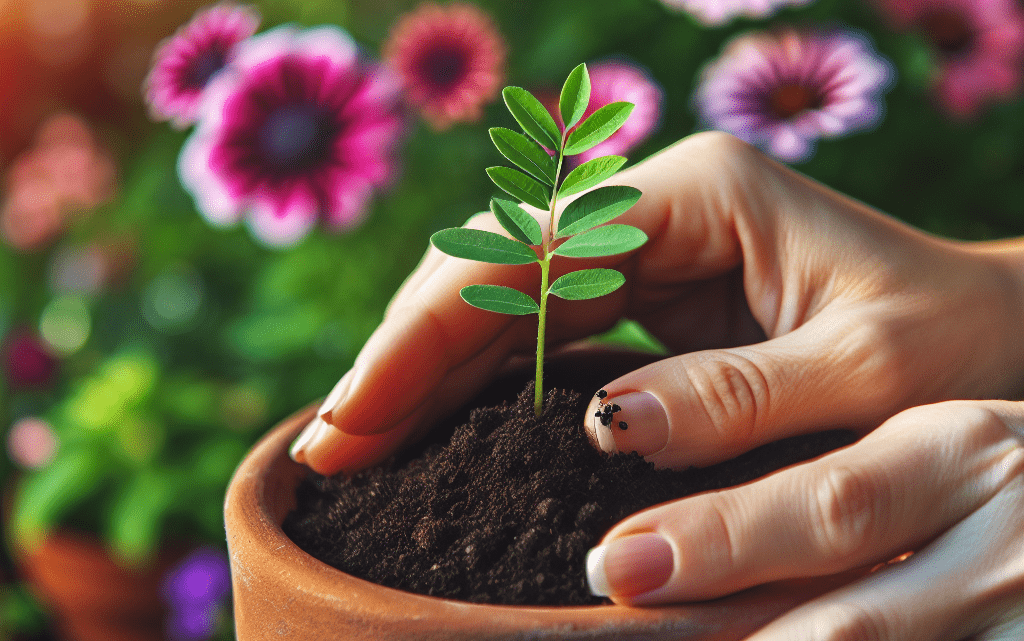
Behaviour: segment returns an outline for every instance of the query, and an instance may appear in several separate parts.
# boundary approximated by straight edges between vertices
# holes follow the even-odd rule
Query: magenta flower
[[[221,4],[197,12],[194,18],[158,46],[154,54],[153,65],[145,81],[145,95],[152,117],[159,121],[170,120],[175,127],[184,129],[196,122],[202,93],[212,77],[230,61],[238,44],[255,33],[261,18],[254,8]]]
[[[396,23],[384,48],[384,58],[401,76],[408,101],[435,130],[443,130],[458,122],[479,120],[482,115],[482,106],[495,98],[504,80],[505,44],[489,16],[474,5],[455,3],[443,7],[428,1],[404,16]]]
[[[1021,73],[1024,68],[1024,12],[1015,0],[877,0],[897,30],[919,30],[932,46],[938,66],[934,81],[936,95],[945,111],[959,117],[968,117],[976,113],[985,103],[1013,96],[1021,87]]]
[[[672,9],[685,11],[705,25],[716,26],[724,24],[737,17],[758,18],[766,18],[783,6],[791,5],[796,6],[808,4],[814,0],[662,0],[663,4]]]
[[[863,37],[847,32],[803,33],[788,30],[777,33],[752,33],[739,36],[727,44],[722,55],[706,67],[695,97],[696,110],[707,126],[730,132],[747,141],[763,147],[781,159],[792,162],[804,161],[812,156],[817,139],[839,137],[855,131],[869,129],[882,118],[884,107],[882,97],[893,77],[892,67]]]
[[[587,65],[592,87],[589,103],[581,122],[600,108],[610,103],[624,101],[633,103],[635,107],[624,125],[608,139],[585,152],[570,158],[575,165],[605,155],[624,155],[648,138],[660,125],[664,93],[662,89],[644,69],[624,61],[610,60]],[[557,95],[552,94],[552,100],[546,104],[557,122],[561,122]]]
[[[179,175],[185,187],[192,193],[202,214],[214,225],[232,225],[245,216],[254,236],[271,246],[289,245],[303,238],[319,220],[335,230],[351,228],[363,220],[373,191],[388,184],[397,172],[394,150],[404,127],[398,106],[400,86],[396,78],[382,67],[360,59],[354,41],[343,31],[332,26],[301,31],[284,25],[240,43],[233,63],[212,80],[202,101],[199,126],[186,143],[179,158]]]
[[[14,390],[49,387],[55,379],[58,365],[57,359],[47,350],[35,332],[24,328],[12,332],[4,343],[3,354],[4,373],[8,388]]]

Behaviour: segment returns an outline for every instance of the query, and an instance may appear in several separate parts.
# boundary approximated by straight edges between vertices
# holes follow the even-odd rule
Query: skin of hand
[[[934,610],[961,597],[975,621],[986,612],[986,630],[1004,628],[1019,636],[1024,578],[1024,522],[1011,513],[1021,511],[1021,410],[1014,404],[966,400],[1018,398],[1024,383],[1024,248],[1016,241],[969,243],[939,239],[908,227],[766,158],[751,147],[723,133],[692,136],[613,179],[644,192],[638,204],[616,221],[642,228],[651,240],[631,255],[563,262],[562,268],[615,267],[625,274],[627,284],[609,296],[590,301],[550,301],[548,340],[561,345],[607,329],[623,316],[637,320],[677,354],[604,385],[629,430],[609,429],[593,418],[597,398],[587,413],[587,428],[605,451],[637,451],[659,466],[711,465],[776,439],[832,427],[848,427],[868,436],[847,449],[735,489],[680,500],[630,517],[611,530],[588,559],[592,587],[621,603],[644,604],[711,598],[779,578],[822,576],[917,550],[911,558],[792,611],[763,630],[764,638],[962,638],[937,626]],[[493,266],[452,258],[431,249],[392,301],[384,320],[291,451],[294,458],[325,474],[352,471],[380,461],[438,417],[466,402],[511,357],[533,353],[536,320],[477,311],[459,299],[464,285],[492,282],[531,292],[537,287],[537,266]],[[928,590],[932,615],[910,616],[923,596],[894,597],[912,576],[930,576],[945,564],[958,580],[961,558],[978,558],[980,583]],[[816,636],[833,617],[851,636]],[[466,225],[500,232],[494,218],[478,215]],[[891,598],[876,601],[864,584],[888,588]],[[918,636],[915,625],[931,626],[937,636]],[[886,619],[868,606],[868,601],[893,615]],[[982,523],[998,524],[998,532],[986,535]]]

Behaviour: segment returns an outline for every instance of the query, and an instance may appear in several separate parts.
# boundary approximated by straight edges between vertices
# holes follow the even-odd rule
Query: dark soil
[[[678,497],[738,484],[854,441],[852,432],[837,430],[779,441],[713,467],[680,471],[658,470],[635,454],[607,456],[590,444],[581,423],[590,396],[558,390],[548,392],[543,417],[534,417],[532,381],[516,400],[472,411],[467,422],[455,426],[449,440],[430,444],[413,459],[409,455],[348,478],[311,475],[298,489],[298,507],[285,519],[284,530],[304,551],[342,571],[387,586],[418,593],[482,603],[532,605],[581,605],[607,602],[590,594],[585,581],[585,554],[614,523],[640,510]]]

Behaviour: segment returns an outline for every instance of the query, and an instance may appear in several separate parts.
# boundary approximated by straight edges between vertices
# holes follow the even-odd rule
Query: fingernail
[[[662,450],[667,446],[669,438],[669,423],[665,408],[655,396],[647,392],[632,392],[604,399],[604,406],[619,407],[609,418],[605,418],[607,411],[602,414],[600,404],[592,402],[589,412],[595,434],[602,450],[609,453],[618,452],[636,452],[642,456],[650,456]]]
[[[315,433],[321,426],[327,424],[320,418],[315,416],[307,425],[293,442],[289,449],[289,455],[295,462],[302,463],[306,463],[304,452]]]
[[[655,533],[645,533],[620,538],[594,548],[589,551],[586,558],[586,569],[589,588],[593,596],[635,596],[662,587],[672,575],[675,564],[672,547],[662,535]]]
[[[347,391],[348,384],[351,378],[351,370],[338,381],[318,410],[317,415],[321,417],[330,412],[336,407]]]

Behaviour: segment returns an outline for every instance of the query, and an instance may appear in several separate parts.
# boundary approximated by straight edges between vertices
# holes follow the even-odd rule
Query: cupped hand
[[[618,523],[588,557],[588,578],[594,591],[611,596],[616,602],[634,605],[710,599],[774,581],[828,575],[911,555],[787,612],[750,637],[750,641],[897,640],[1009,640],[1024,637],[1024,403],[1005,401],[950,401],[905,410],[851,446],[740,487],[696,496],[650,509]]]
[[[678,355],[607,383],[607,400],[621,407],[610,430],[588,412],[588,427],[605,450],[636,450],[657,464],[676,467],[711,464],[780,438],[836,425],[867,432],[907,407],[950,399],[1003,398],[1018,392],[1024,382],[1024,340],[1020,331],[1023,263],[1014,245],[956,243],[921,233],[771,161],[751,147],[724,133],[696,134],[613,179],[643,191],[640,201],[616,221],[642,228],[651,240],[634,253],[601,259],[556,259],[552,271],[604,266],[622,270],[627,284],[607,297],[586,301],[549,300],[548,340],[558,345],[608,329],[621,317],[635,318]],[[293,458],[324,474],[358,469],[382,460],[432,420],[457,408],[482,388],[511,356],[534,353],[536,318],[499,315],[471,307],[458,296],[462,286],[479,283],[502,284],[532,293],[539,283],[538,266],[494,266],[451,257],[431,248],[391,303],[383,321],[322,407],[323,419],[314,420],[292,447]],[[501,232],[491,215],[475,216],[467,225]]]

